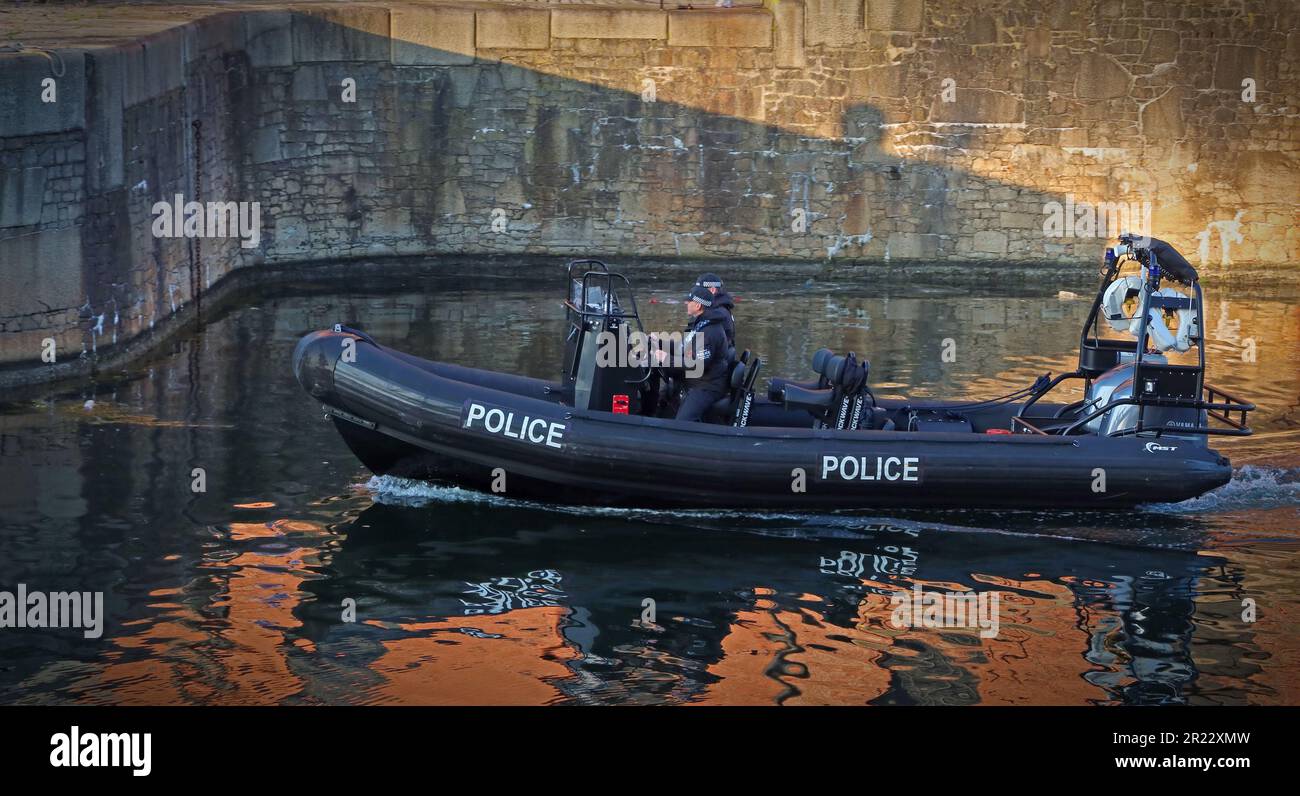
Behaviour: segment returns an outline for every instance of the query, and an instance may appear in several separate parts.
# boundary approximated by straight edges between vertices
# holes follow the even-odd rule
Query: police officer
[[[687,391],[675,416],[677,420],[700,421],[712,404],[728,392],[729,367],[733,350],[727,341],[724,324],[729,315],[726,310],[716,305],[716,297],[705,287],[696,284],[686,298],[686,307],[689,319],[685,332],[683,356],[694,355],[691,371],[681,368],[666,368],[669,374],[684,380]],[[667,362],[668,352],[661,349],[654,352],[661,366]]]
[[[725,310],[727,316],[724,325],[729,345],[734,349],[735,343],[734,300],[724,288],[722,279],[712,272],[701,275],[695,285],[707,288],[714,297],[714,306]]]

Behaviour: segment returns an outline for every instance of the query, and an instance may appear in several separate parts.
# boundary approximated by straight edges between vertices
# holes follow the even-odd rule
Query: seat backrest
[[[740,360],[733,365],[730,378],[730,387],[733,391],[742,389],[746,379],[750,367],[744,360]]]
[[[728,381],[728,391],[714,402],[706,412],[706,420],[710,422],[730,422],[734,419],[736,410],[743,395],[743,389],[750,367],[746,362],[738,359],[731,363]]]
[[[828,366],[828,375],[837,376],[836,384],[838,391],[835,404],[828,413],[828,423],[838,429],[854,430],[861,427],[865,417],[869,417],[866,395],[870,393],[866,388],[868,366],[866,362],[858,360],[855,352],[849,352],[843,359],[843,365],[831,374]]]
[[[808,411],[815,419],[814,428],[835,427],[841,414],[840,407],[843,402],[844,390],[842,382],[848,363],[844,356],[832,356],[825,359],[822,364],[822,379],[826,386],[821,388],[812,388],[790,383],[783,384],[780,397],[787,408],[799,408]]]
[[[763,363],[760,357],[754,356],[748,364],[744,376],[744,380],[743,389],[752,392],[754,388]]]
[[[857,379],[859,371],[855,353],[851,352],[841,357],[834,357],[828,366],[826,375],[836,389],[835,402],[828,413],[826,422],[832,427],[840,430],[853,427],[855,401],[857,397],[859,385]]]
[[[826,361],[833,356],[833,351],[828,348],[822,348],[814,353],[812,360],[812,371],[820,376],[825,368]]]
[[[745,427],[748,423],[754,399],[754,387],[762,365],[762,360],[757,356],[753,356],[743,365],[744,371],[740,374],[739,387],[737,387],[737,375],[733,372],[732,387],[738,390],[733,406],[731,422],[734,427]]]
[[[848,362],[846,356],[834,355],[825,359],[822,370],[818,372],[828,381],[828,386],[835,387],[839,387]]]

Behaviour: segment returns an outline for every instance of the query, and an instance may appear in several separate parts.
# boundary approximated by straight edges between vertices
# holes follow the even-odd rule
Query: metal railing
[[[1147,268],[1151,277],[1142,287],[1138,330],[1133,347],[1133,395],[1117,398],[1060,428],[1043,429],[1038,426],[1045,420],[1054,423],[1071,410],[1087,408],[1082,401],[1059,408],[1052,418],[1024,416],[1028,409],[1067,379],[1080,378],[1091,384],[1093,373],[1084,369],[1084,351],[1106,348],[1100,334],[1100,309],[1104,292],[1118,274],[1125,259],[1111,261],[1103,272],[1098,294],[1080,335],[1080,368],[1073,372],[1059,375],[1027,401],[1012,419],[1012,431],[1022,428],[1026,433],[1069,435],[1118,406],[1133,405],[1138,406],[1138,418],[1132,427],[1110,432],[1109,436],[1169,433],[1244,436],[1252,434],[1247,424],[1247,413],[1256,409],[1255,405],[1205,383],[1206,357],[1202,314],[1203,294],[1199,281],[1193,277],[1190,297],[1157,296],[1155,292],[1160,276],[1160,265],[1156,253],[1146,249],[1134,251],[1130,259]],[[1191,311],[1195,320],[1195,334],[1189,341],[1197,347],[1197,363],[1193,366],[1171,366],[1166,362],[1152,363],[1147,345],[1152,310],[1158,308]],[[1194,376],[1195,385],[1189,392],[1196,397],[1159,396],[1136,392],[1143,381],[1143,370],[1155,374],[1181,372]],[[1198,419],[1195,426],[1171,428],[1145,425],[1147,408],[1203,410],[1208,418],[1223,423],[1229,428],[1214,428]],[[1123,361],[1118,352],[1129,346],[1114,347],[1117,361]]]

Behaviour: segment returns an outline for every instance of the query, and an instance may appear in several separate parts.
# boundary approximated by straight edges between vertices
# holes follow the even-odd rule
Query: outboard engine
[[[1109,436],[1135,429],[1141,412],[1143,428],[1159,428],[1167,435],[1178,436],[1179,429],[1194,429],[1203,427],[1208,421],[1206,410],[1180,407],[1165,407],[1149,405],[1144,408],[1137,404],[1120,404],[1084,425],[1084,429],[1102,436]],[[1079,414],[1085,415],[1115,400],[1134,398],[1134,364],[1130,362],[1116,366],[1092,381],[1086,391],[1083,408]],[[1144,360],[1148,364],[1167,365],[1166,358],[1159,355],[1147,355]],[[1184,436],[1202,447],[1208,443],[1204,434],[1189,434]],[[1156,384],[1144,384],[1139,393],[1152,394],[1159,389]],[[1188,394],[1196,384],[1188,384]]]

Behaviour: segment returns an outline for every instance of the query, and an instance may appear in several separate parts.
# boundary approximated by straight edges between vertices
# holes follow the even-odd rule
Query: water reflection
[[[73,633],[0,630],[0,702],[113,703],[763,704],[1298,703],[1300,694],[1296,580],[1300,315],[1291,295],[1268,294],[1218,303],[1211,288],[1212,381],[1258,401],[1260,436],[1230,445],[1239,479],[1224,491],[1184,506],[1129,514],[926,511],[813,515],[545,510],[443,488],[388,482],[373,484],[291,378],[287,356],[300,333],[340,320],[357,322],[393,345],[444,360],[552,377],[561,349],[550,284],[471,293],[432,279],[388,294],[278,296],[219,319],[142,370],[0,412],[0,585],[105,591],[106,634],[97,642]],[[736,285],[744,345],[766,355],[771,373],[801,374],[813,350],[832,339],[869,356],[879,391],[987,397],[1071,364],[1085,302],[1057,300],[1054,292],[979,286],[815,285],[811,287]],[[986,640],[975,629],[892,626],[890,595],[918,584],[928,589],[1000,593],[1000,633]],[[650,329],[680,325],[679,289],[665,280],[641,297]],[[937,356],[946,337],[958,340],[958,361],[945,364]],[[1241,619],[1247,598],[1258,603],[1258,622]],[[1252,337],[1258,362],[1242,361]],[[205,490],[194,491],[196,468],[204,473]]]
[[[433,672],[481,665],[484,633],[500,637],[503,655],[525,641],[539,658],[565,661],[564,675],[548,677],[558,691],[545,701],[664,702],[1004,703],[1195,702],[1196,674],[1191,645],[1196,594],[1222,585],[1226,559],[1180,550],[1091,545],[1015,536],[988,536],[868,523],[851,543],[808,536],[764,537],[743,532],[743,522],[716,520],[703,529],[678,520],[638,529],[639,522],[540,517],[529,509],[441,505],[434,509],[380,505],[367,508],[352,525],[321,578],[304,586],[317,606],[335,606],[348,595],[367,605],[374,624],[400,636],[384,639],[384,656],[398,646]],[[976,629],[897,629],[890,624],[890,595],[917,583],[931,589],[997,590],[1003,598],[998,637],[983,640]],[[466,617],[494,616],[508,603],[519,622],[513,627],[475,625],[474,642],[463,639]],[[322,622],[311,639],[324,653],[351,632]],[[493,575],[502,560],[536,567],[526,577]],[[466,574],[484,576],[469,587],[489,603],[463,599]],[[641,621],[644,598],[656,600],[654,624]],[[401,600],[385,597],[391,582],[403,585]],[[440,518],[436,534],[427,527],[431,510]],[[385,694],[402,687],[392,681],[376,688]],[[483,536],[489,528],[521,530]],[[390,581],[374,582],[377,570],[385,571]],[[1250,643],[1242,632],[1232,643]]]
[[[562,577],[556,570],[535,570],[522,577],[501,577],[491,579],[487,582],[468,584],[465,593],[474,595],[478,600],[462,600],[465,615],[498,614],[521,608],[552,607],[560,605],[565,596],[560,587]]]

